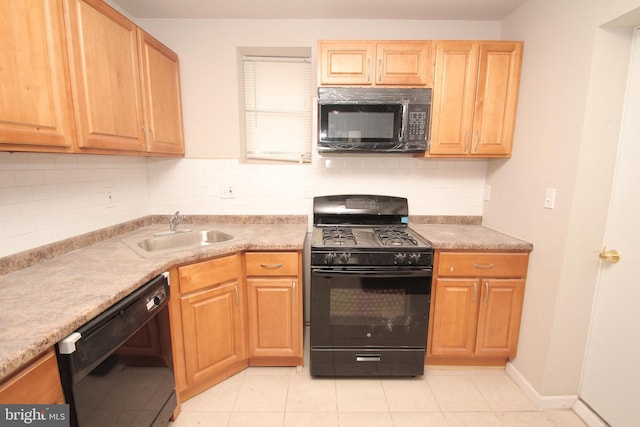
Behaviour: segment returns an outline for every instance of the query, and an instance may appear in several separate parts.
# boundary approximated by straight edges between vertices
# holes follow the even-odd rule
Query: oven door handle
[[[342,270],[320,269],[312,269],[312,274],[319,274],[327,276],[373,276],[382,278],[395,277],[429,277],[432,273],[432,269],[426,268],[427,269],[405,270],[382,270],[378,269],[362,270]]]

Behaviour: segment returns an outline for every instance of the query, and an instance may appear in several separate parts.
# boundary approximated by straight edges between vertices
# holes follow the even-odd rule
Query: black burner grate
[[[350,227],[337,226],[335,227],[328,227],[324,228],[322,234],[323,244],[328,245],[345,245],[349,244],[353,245],[357,245],[357,241]]]
[[[383,228],[374,228],[374,234],[382,246],[417,246],[419,241],[407,232],[406,228],[402,227],[387,227]]]

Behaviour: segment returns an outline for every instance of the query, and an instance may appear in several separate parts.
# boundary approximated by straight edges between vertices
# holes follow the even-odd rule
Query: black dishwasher
[[[169,291],[168,274],[156,277],[56,344],[56,350],[63,389],[66,401],[70,406],[71,426],[88,427],[93,426],[144,427],[151,426],[155,427],[166,426],[176,406],[176,400],[168,313]]]

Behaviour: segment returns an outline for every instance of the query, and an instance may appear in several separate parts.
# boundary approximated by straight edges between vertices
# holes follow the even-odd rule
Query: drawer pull
[[[471,265],[475,268],[480,269],[490,269],[495,267],[495,264],[480,264],[474,263]]]
[[[283,265],[282,263],[274,264],[267,264],[261,263],[263,264],[260,264],[262,268],[269,269],[277,269],[283,267]]]

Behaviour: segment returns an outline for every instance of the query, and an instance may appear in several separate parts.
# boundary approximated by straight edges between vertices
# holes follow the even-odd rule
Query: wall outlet
[[[108,208],[113,208],[115,207],[113,191],[113,187],[104,187],[105,201],[105,207]]]
[[[228,184],[227,185],[223,185],[221,191],[221,198],[226,199],[231,199],[235,198],[235,190],[233,186]]]
[[[486,201],[490,201],[491,197],[491,185],[485,185],[483,193],[483,200]]]

